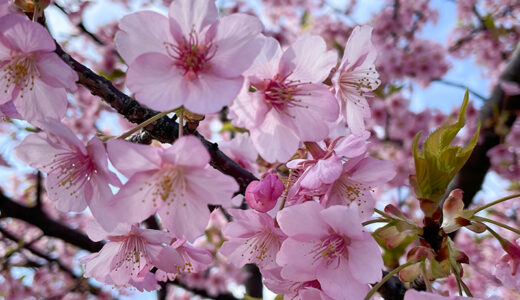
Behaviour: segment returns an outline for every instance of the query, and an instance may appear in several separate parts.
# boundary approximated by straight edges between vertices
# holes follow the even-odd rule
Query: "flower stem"
[[[426,286],[428,292],[432,292],[432,285],[427,275],[426,268],[426,266],[424,262],[425,261],[421,262],[421,274],[424,280],[424,282]]]
[[[370,300],[370,299],[381,287],[385,282],[389,280],[392,276],[396,274],[403,269],[414,264],[424,260],[425,259],[414,259],[396,268],[383,277],[381,281],[372,287],[372,288],[365,297],[364,300]]]
[[[520,230],[519,230],[507,225],[494,220],[482,217],[478,217],[477,221],[478,220],[490,223],[500,227],[504,228],[513,232],[519,235],[520,235]]]
[[[179,112],[178,113],[178,120],[179,124],[178,131],[178,136],[180,139],[183,135],[184,112],[184,108],[182,106],[179,110],[181,111]]]
[[[378,219],[369,220],[362,223],[363,226],[365,226],[376,223],[387,223],[391,222],[390,220],[383,218],[376,218]]]
[[[394,219],[393,217],[380,210],[376,208],[375,207],[374,211],[384,217],[391,220]]]
[[[159,113],[140,124],[128,131],[122,134],[118,137],[116,138],[123,139],[124,139],[130,136],[134,133],[143,128],[163,117],[174,111],[175,110],[172,110],[168,111]]]
[[[291,178],[292,178],[293,171],[291,168],[289,171],[289,174],[287,178],[287,182],[285,184],[283,193],[282,197],[282,201],[280,205],[279,210],[280,211],[284,208],[286,201],[286,199],[288,195],[290,183]]]
[[[520,194],[513,194],[515,195],[510,195],[499,199],[495,201],[489,203],[478,208],[474,210],[473,215],[474,215],[479,212],[490,207],[505,201],[515,198],[520,197]]]

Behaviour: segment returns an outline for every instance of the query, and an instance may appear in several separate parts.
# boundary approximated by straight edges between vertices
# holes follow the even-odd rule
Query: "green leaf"
[[[412,152],[414,157],[416,172],[416,176],[414,179],[414,189],[417,196],[422,201],[427,201],[434,204],[439,202],[445,193],[448,186],[453,178],[466,162],[475,146],[478,140],[480,125],[466,147],[452,146],[451,143],[459,132],[464,127],[466,120],[465,115],[469,96],[467,90],[456,121],[452,123],[447,122],[439,128],[432,132],[425,140],[422,149],[419,151],[419,145],[420,131],[415,137],[412,144]],[[432,215],[431,209],[435,209],[437,205],[425,205],[422,210],[428,215]]]
[[[284,295],[278,295],[273,299],[276,300],[283,300],[284,299]]]
[[[262,298],[258,298],[250,296],[246,294],[244,296],[244,300],[262,300]]]

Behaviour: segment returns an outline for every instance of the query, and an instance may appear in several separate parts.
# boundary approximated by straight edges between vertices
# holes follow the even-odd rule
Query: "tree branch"
[[[21,205],[8,198],[0,190],[0,218],[10,217],[22,220],[39,228],[45,235],[58,238],[70,244],[82,249],[92,252],[99,252],[103,246],[103,243],[91,241],[86,235],[79,231],[71,228],[50,218],[43,211],[36,207],[29,207]]]

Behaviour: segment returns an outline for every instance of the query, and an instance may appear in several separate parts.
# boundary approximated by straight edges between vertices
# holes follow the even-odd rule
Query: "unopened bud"
[[[245,196],[246,201],[250,207],[260,212],[267,212],[274,208],[276,204],[278,199],[282,193],[284,188],[283,183],[279,179],[277,175],[273,174],[268,174],[263,178],[259,181],[254,181],[249,184],[246,189]]]
[[[455,231],[460,228],[462,224],[456,220],[460,215],[463,211],[464,205],[462,198],[463,198],[463,193],[461,189],[456,189],[451,191],[448,197],[445,201],[443,205],[443,220],[442,227],[446,233],[450,233]]]

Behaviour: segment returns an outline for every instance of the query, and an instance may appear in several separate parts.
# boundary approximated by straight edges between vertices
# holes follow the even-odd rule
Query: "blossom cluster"
[[[114,84],[108,89],[127,88],[140,106],[135,115],[146,109],[179,124],[171,145],[128,136],[142,128],[144,133],[153,120],[135,127],[120,118],[119,126],[130,131],[117,136],[99,133],[97,120],[110,107],[97,104],[96,90],[75,85],[92,79],[67,62],[67,54],[59,56],[55,42],[44,26],[38,1],[0,1],[0,117],[27,121],[35,127],[15,148],[16,157],[45,174],[43,210],[54,217],[83,230],[102,248],[78,260],[84,265],[84,276],[118,288],[133,287],[143,292],[160,289],[160,282],[177,283],[215,297],[229,291],[229,283],[240,284],[248,277],[240,268],[253,263],[260,269],[264,286],[287,299],[369,299],[383,282],[383,269],[393,269],[403,283],[423,280],[428,292],[407,291],[404,299],[467,299],[453,295],[467,285],[481,299],[485,299],[487,286],[475,284],[480,280],[497,281],[513,299],[520,288],[520,247],[504,226],[496,232],[484,223],[490,221],[463,205],[461,190],[452,190],[442,206],[421,195],[419,180],[431,175],[418,162],[417,145],[424,142],[421,152],[426,163],[437,149],[452,168],[449,151],[463,149],[444,143],[469,139],[479,127],[477,109],[465,100],[462,110],[447,115],[429,109],[417,114],[408,110],[408,95],[399,82],[411,79],[424,86],[444,76],[449,68],[446,49],[436,42],[414,35],[439,15],[426,1],[399,1],[399,7],[385,6],[372,25],[349,26],[326,14],[313,18],[309,12],[325,5],[316,1],[266,1],[268,20],[282,24],[278,33],[271,31],[240,1],[222,16],[213,0],[166,0],[168,16],[151,10],[133,13],[99,31],[96,38],[103,55],[93,66]],[[54,268],[39,268],[33,279],[43,291],[28,291],[17,279],[1,275],[0,292],[6,295],[57,297],[72,285],[75,274],[56,273]],[[493,170],[507,179],[516,180],[520,174],[517,120],[506,140],[488,152]],[[223,125],[218,148],[239,167],[260,179],[252,181],[223,173],[215,163],[216,144],[209,143],[212,121]],[[499,37],[504,43],[480,32],[473,44],[483,39],[510,56],[509,45],[518,39],[512,35]],[[461,235],[454,241],[446,235],[464,227],[476,233],[489,232],[499,243]],[[379,192],[386,186],[407,188],[408,199],[395,199]],[[471,23],[472,1],[458,1],[460,20]],[[76,252],[59,243],[56,251],[77,268]],[[519,95],[518,84],[503,81],[499,83],[507,98]],[[480,63],[504,63],[497,57],[476,52]],[[79,17],[88,4],[82,3],[78,12],[67,14],[72,23],[83,26]],[[476,245],[500,255],[486,258],[486,269],[477,263],[485,254]],[[53,243],[28,231],[37,248]],[[495,209],[518,212],[518,206],[500,201]],[[20,233],[31,227],[13,222],[5,227]],[[416,134],[434,127],[441,127],[425,139]],[[472,48],[471,43],[450,52],[461,55]],[[466,129],[460,137],[441,131],[459,130],[465,123]],[[383,212],[375,207],[381,198],[390,203]],[[502,223],[510,225],[512,218],[496,214]],[[507,28],[507,17],[492,15]],[[293,4],[305,8],[304,15],[294,11]],[[440,136],[439,145],[431,146],[429,139]],[[497,6],[487,2],[485,9],[500,10]],[[439,234],[427,236],[432,224]],[[371,232],[372,223],[386,223]],[[26,188],[21,200],[31,201]],[[82,297],[70,292],[65,299]],[[113,107],[126,116],[125,107]],[[92,217],[77,214],[88,209]],[[64,286],[46,284],[60,280]],[[442,286],[430,286],[436,279]],[[10,165],[0,157],[0,165]],[[111,296],[101,291],[99,298]],[[12,189],[23,190],[20,183]]]

